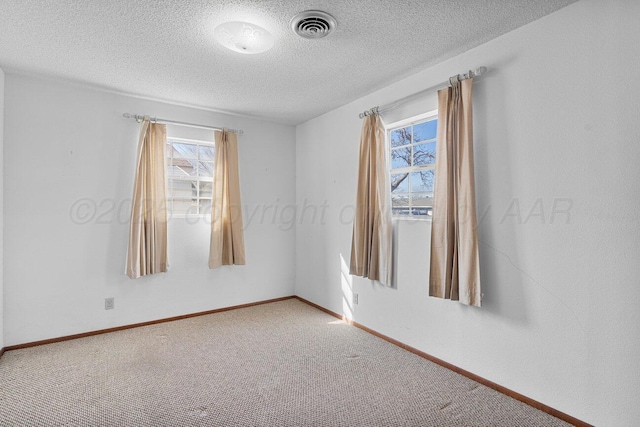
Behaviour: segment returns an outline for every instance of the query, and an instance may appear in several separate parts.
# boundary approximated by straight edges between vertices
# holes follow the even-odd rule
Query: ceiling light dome
[[[234,21],[221,24],[214,30],[214,39],[223,46],[233,51],[244,54],[256,54],[264,52],[272,48],[274,44],[273,36],[265,29],[257,25],[240,21]]]

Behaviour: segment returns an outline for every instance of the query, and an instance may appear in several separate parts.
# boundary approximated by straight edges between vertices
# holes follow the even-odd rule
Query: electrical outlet
[[[352,296],[353,304],[356,305],[358,304],[358,295],[357,293],[353,293]]]
[[[105,310],[115,309],[114,308],[114,298],[112,297],[110,298],[105,298]]]

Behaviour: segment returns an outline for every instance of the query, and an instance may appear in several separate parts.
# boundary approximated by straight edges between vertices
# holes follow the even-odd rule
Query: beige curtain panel
[[[392,286],[392,234],[390,196],[390,186],[386,156],[384,124],[378,115],[364,117],[360,145],[356,209],[353,227],[350,267],[350,274],[375,280],[387,286]]]
[[[138,160],[133,193],[127,258],[126,273],[132,279],[147,275],[166,272],[168,267],[167,252],[167,224],[165,174],[166,125],[150,123],[149,117],[145,117],[141,125],[137,155]]]
[[[438,91],[438,127],[436,157],[430,267],[430,296],[459,301],[467,305],[481,306],[481,296],[475,194],[472,119],[472,89],[473,79],[468,79],[461,82],[456,78],[451,87]]]
[[[213,269],[225,265],[242,265],[246,264],[243,230],[242,208],[240,192],[239,177],[237,135],[226,130],[215,133],[215,141],[214,192],[212,203],[210,250],[209,259],[209,268]]]

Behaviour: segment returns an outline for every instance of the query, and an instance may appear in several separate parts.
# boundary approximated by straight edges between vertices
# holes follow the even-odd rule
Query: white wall
[[[3,279],[4,275],[3,250],[4,246],[3,241],[3,181],[4,172],[3,163],[4,131],[3,127],[4,119],[4,87],[5,75],[2,69],[0,67],[0,349],[4,348],[4,283]]]
[[[285,216],[262,215],[263,208],[276,204],[282,206],[295,203],[295,131],[293,127],[144,100],[61,83],[6,74],[5,167],[5,302],[5,346],[292,295],[294,291],[295,232]],[[253,218],[245,218],[246,265],[209,270],[207,265],[210,225],[203,220],[193,223],[172,218],[169,225],[169,253],[171,269],[168,273],[131,280],[124,274],[128,229],[129,203],[132,191],[139,124],[121,117],[123,112],[140,113],[176,120],[245,129],[239,139],[242,201]],[[105,297],[115,297],[115,310],[104,311]]]
[[[296,293],[331,310],[352,316],[357,322],[594,425],[625,426],[640,424],[640,381],[640,314],[639,306],[640,212],[640,121],[638,117],[640,82],[633,75],[640,68],[638,20],[640,13],[639,2],[584,0],[481,46],[297,127],[297,201],[327,206],[324,221],[308,219],[297,228]],[[430,223],[396,222],[397,289],[390,289],[344,273],[349,260],[360,126],[359,112],[433,86],[457,73],[483,65],[491,70],[474,84],[475,144],[480,250],[484,299],[482,309],[427,297]],[[431,110],[436,106],[435,92],[384,116],[387,122]],[[350,307],[350,291],[359,293],[359,305]]]

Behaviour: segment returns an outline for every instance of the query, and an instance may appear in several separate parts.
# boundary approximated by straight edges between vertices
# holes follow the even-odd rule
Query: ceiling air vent
[[[294,32],[302,37],[310,39],[317,39],[325,37],[333,31],[337,26],[337,22],[334,17],[325,12],[314,10],[302,12],[292,18],[291,23],[291,27]]]

